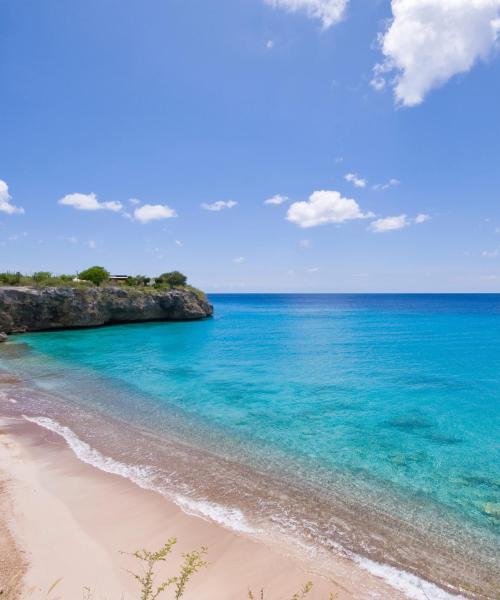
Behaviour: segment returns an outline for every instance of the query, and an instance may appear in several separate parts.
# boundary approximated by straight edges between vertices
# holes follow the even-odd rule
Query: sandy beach
[[[124,478],[104,473],[79,461],[60,437],[35,425],[12,419],[3,419],[1,423],[0,466],[2,485],[1,525],[10,535],[2,535],[2,559],[1,582],[9,598],[94,599],[130,599],[139,597],[137,586],[127,570],[137,570],[136,560],[123,554],[140,548],[157,549],[170,537],[175,536],[179,541],[165,571],[171,574],[179,566],[181,553],[207,545],[209,565],[192,579],[186,598],[246,598],[249,589],[259,592],[264,587],[267,598],[289,598],[308,580],[315,582],[311,598],[327,598],[331,592],[335,598],[399,598],[403,596],[380,580],[363,571],[347,560],[337,559],[318,570],[313,563],[295,561],[283,551],[243,537],[206,520],[186,514],[158,494],[141,489]]]

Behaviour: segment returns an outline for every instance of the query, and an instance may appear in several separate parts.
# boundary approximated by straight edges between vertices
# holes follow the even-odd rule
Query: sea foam
[[[464,596],[448,592],[434,584],[424,580],[406,571],[398,569],[389,565],[379,563],[355,554],[352,558],[360,567],[374,575],[384,580],[394,588],[400,591],[413,600],[467,600]]]
[[[162,485],[157,485],[154,481],[158,474],[156,470],[150,467],[142,465],[130,465],[106,456],[81,439],[69,428],[48,417],[30,417],[23,415],[24,419],[53,432],[63,437],[66,442],[78,459],[107,473],[114,474],[130,480],[141,488],[159,493],[175,503],[188,515],[199,517],[213,521],[230,529],[246,533],[256,533],[256,530],[249,525],[243,513],[239,509],[226,507],[206,500],[199,500],[178,494]]]

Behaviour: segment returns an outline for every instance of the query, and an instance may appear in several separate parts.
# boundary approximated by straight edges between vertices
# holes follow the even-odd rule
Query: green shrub
[[[104,282],[109,278],[110,274],[107,270],[100,266],[93,266],[78,274],[78,279],[91,282],[98,286]]]
[[[75,275],[74,275],[63,274],[59,276],[60,281],[66,283],[71,283],[75,277]]]
[[[6,271],[8,272],[0,272],[0,283],[3,285],[19,285],[21,282],[22,274],[19,272],[12,272]]]
[[[34,282],[39,283],[45,282],[53,278],[53,277],[52,273],[44,271],[40,271],[33,273],[32,278]]]
[[[150,278],[146,276],[142,275],[137,275],[135,276],[129,276],[125,282],[126,286],[137,287],[143,287],[147,286],[150,280]]]
[[[163,285],[171,287],[181,287],[187,285],[187,277],[179,271],[174,271],[170,272],[164,273],[155,279],[155,283],[158,287]]]

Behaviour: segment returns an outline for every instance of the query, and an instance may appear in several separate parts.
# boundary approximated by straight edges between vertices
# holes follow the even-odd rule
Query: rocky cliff
[[[162,320],[186,320],[201,319],[212,315],[212,306],[191,291],[180,289],[174,289],[166,291],[129,289],[116,287],[90,288],[53,287],[42,288],[20,287],[0,287],[0,332],[11,333],[72,328],[92,327],[110,324]]]

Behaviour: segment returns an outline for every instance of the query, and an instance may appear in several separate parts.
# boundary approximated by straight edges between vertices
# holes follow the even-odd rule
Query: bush
[[[109,278],[110,274],[107,270],[100,266],[93,266],[78,274],[78,279],[91,282],[98,286]]]
[[[19,285],[21,282],[22,274],[19,272],[2,272],[0,275],[0,283],[3,285]]]
[[[74,275],[63,274],[59,276],[60,281],[66,283],[70,283],[74,281],[75,275]]]
[[[126,286],[137,287],[143,287],[147,286],[150,280],[150,278],[146,276],[142,275],[137,275],[135,276],[129,276],[125,282]]]
[[[155,284],[160,286],[165,285],[173,287],[181,287],[187,285],[187,277],[179,271],[171,271],[173,272],[162,273],[159,277],[155,279]]]
[[[53,278],[52,273],[44,271],[41,271],[33,273],[32,278],[34,282],[39,283],[48,281]]]

